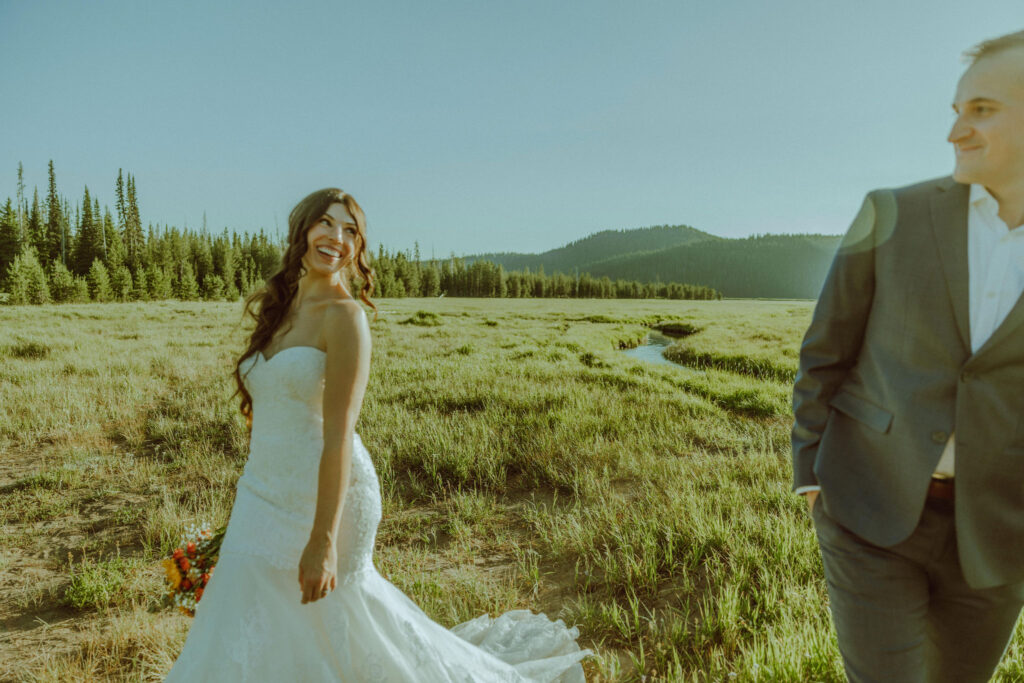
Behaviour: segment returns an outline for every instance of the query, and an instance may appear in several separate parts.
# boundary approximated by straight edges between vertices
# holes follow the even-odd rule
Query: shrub
[[[32,341],[21,341],[9,346],[5,350],[5,355],[16,358],[39,360],[47,357],[51,350],[49,346],[44,344]]]
[[[677,336],[681,337],[693,335],[701,331],[703,329],[689,323],[678,321],[668,321],[652,325],[652,328],[657,330],[668,336]]]
[[[411,324],[421,326],[440,326],[442,323],[441,317],[435,312],[421,310],[416,312],[413,316],[400,322],[400,324]]]
[[[604,368],[609,367],[608,364],[592,352],[588,352],[579,353],[579,359],[581,363],[588,367],[595,368]]]
[[[78,566],[72,564],[70,568],[71,582],[64,592],[64,603],[79,610],[87,608],[100,609],[105,607],[130,604],[133,599],[137,599],[144,596],[143,588],[146,565],[142,560],[124,558],[119,555],[106,560],[93,561],[83,558]]]

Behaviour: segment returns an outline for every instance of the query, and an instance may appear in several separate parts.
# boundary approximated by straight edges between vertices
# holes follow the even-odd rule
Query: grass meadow
[[[375,561],[382,572],[446,627],[484,613],[529,607],[579,626],[581,644],[598,653],[586,666],[589,681],[843,681],[816,542],[803,500],[790,493],[791,384],[800,340],[813,308],[811,302],[398,299],[378,301],[371,380],[358,430],[376,462],[385,502]],[[190,522],[226,522],[248,448],[230,372],[246,332],[237,303],[157,303],[0,307],[0,681],[162,680],[184,642],[190,619],[162,605],[163,581],[160,564]],[[687,333],[665,353],[678,364],[652,364],[620,353],[668,321]],[[1024,634],[1019,630],[997,680],[1024,680]]]

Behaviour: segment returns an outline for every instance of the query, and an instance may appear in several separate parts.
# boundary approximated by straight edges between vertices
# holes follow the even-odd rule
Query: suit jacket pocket
[[[883,433],[887,433],[891,425],[893,414],[863,398],[841,389],[832,398],[829,402],[830,406],[874,430]]]

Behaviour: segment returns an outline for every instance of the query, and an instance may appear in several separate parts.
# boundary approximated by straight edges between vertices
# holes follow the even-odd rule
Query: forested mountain
[[[528,268],[534,271],[542,267],[547,272],[559,272],[571,274],[575,271],[588,272],[589,266],[600,261],[638,253],[656,251],[707,240],[719,240],[720,238],[684,225],[671,226],[664,225],[628,230],[607,230],[596,233],[558,248],[540,254],[504,253],[491,253],[465,257],[466,261],[485,260],[499,264],[510,270],[522,270]]]
[[[741,239],[718,239],[667,249],[657,252],[610,259],[591,266],[588,272],[596,277],[635,279],[642,281],[680,281],[706,286],[719,291],[726,297],[755,298],[817,298],[841,237],[825,235],[766,235]]]
[[[833,235],[766,235],[740,239],[720,238],[689,227],[666,227],[621,231],[607,231],[542,254],[492,254],[466,257],[468,261],[485,258],[510,268],[544,268],[544,272],[585,273],[598,278],[636,280],[642,282],[684,282],[715,289],[725,297],[756,298],[799,298],[812,299],[817,297],[841,237]],[[675,244],[657,248],[658,238],[668,241],[680,240]],[[635,245],[642,245],[641,249],[629,249]]]

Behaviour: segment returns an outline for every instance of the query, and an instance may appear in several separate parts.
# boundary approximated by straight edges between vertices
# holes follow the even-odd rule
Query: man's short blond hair
[[[1011,48],[1018,47],[1024,47],[1024,30],[983,41],[964,53],[964,56],[972,65],[980,59]]]

